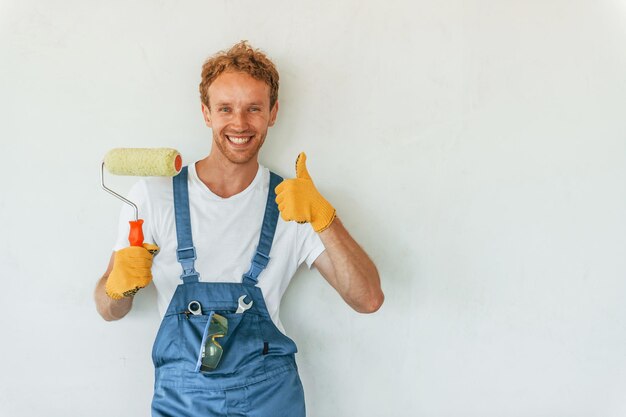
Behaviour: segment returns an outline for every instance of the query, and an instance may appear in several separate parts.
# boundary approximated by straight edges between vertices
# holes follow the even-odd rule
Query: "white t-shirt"
[[[257,246],[266,205],[270,174],[268,169],[260,165],[254,180],[245,190],[228,198],[222,198],[213,193],[198,177],[194,163],[188,169],[188,181],[192,235],[197,255],[194,268],[200,275],[200,282],[241,282],[243,274],[248,271]],[[182,266],[176,260],[177,239],[174,212],[172,178],[151,177],[138,181],[131,189],[127,198],[138,206],[139,218],[144,220],[143,226],[144,242],[157,244],[161,251],[154,257],[152,269],[153,279],[157,292],[159,314],[163,316],[177,286],[181,283]],[[291,279],[299,266],[305,261],[310,269],[314,261],[325,249],[319,237],[309,224],[286,222],[279,216],[268,266],[259,276],[259,282],[270,316],[279,329],[285,332],[279,317],[280,301]],[[121,210],[115,251],[128,246],[129,221],[134,219],[134,209],[125,203]]]

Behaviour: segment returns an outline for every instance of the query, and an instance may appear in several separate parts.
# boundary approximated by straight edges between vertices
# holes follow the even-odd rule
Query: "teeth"
[[[227,136],[228,139],[232,142],[236,144],[244,144],[248,142],[251,138],[252,137],[239,137]]]

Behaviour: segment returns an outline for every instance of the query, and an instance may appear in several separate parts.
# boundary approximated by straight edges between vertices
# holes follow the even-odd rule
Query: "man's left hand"
[[[288,179],[281,182],[275,189],[276,195],[276,202],[281,213],[281,217],[286,221],[295,221],[299,223],[310,223],[316,232],[320,232],[328,228],[336,216],[336,212],[334,208],[317,190],[306,168],[306,156],[303,151],[299,155],[296,161],[296,178]]]

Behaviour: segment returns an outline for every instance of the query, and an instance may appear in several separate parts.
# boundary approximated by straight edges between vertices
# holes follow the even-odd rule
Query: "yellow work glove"
[[[303,151],[299,155],[296,161],[296,178],[284,180],[275,189],[276,195],[276,201],[282,217],[285,221],[295,221],[299,223],[310,223],[316,232],[320,232],[328,228],[336,216],[336,212],[334,208],[317,190],[306,168],[306,156]]]
[[[152,279],[151,267],[154,254],[159,250],[158,246],[144,243],[143,246],[131,246],[115,252],[114,263],[112,270],[107,279],[106,286],[106,292],[108,296],[114,299],[120,299],[134,295],[142,288],[148,285]]]

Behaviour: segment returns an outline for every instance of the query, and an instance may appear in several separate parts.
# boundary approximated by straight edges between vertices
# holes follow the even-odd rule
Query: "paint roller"
[[[180,154],[177,150],[170,148],[118,148],[110,150],[105,156],[101,168],[101,184],[104,190],[133,207],[134,211],[134,221],[129,221],[130,225],[129,242],[131,246],[142,246],[144,237],[142,228],[143,220],[138,218],[138,210],[137,205],[122,196],[106,186],[104,182],[104,169],[106,168],[111,174],[129,176],[157,176],[172,177],[178,174],[182,167],[182,158]]]

